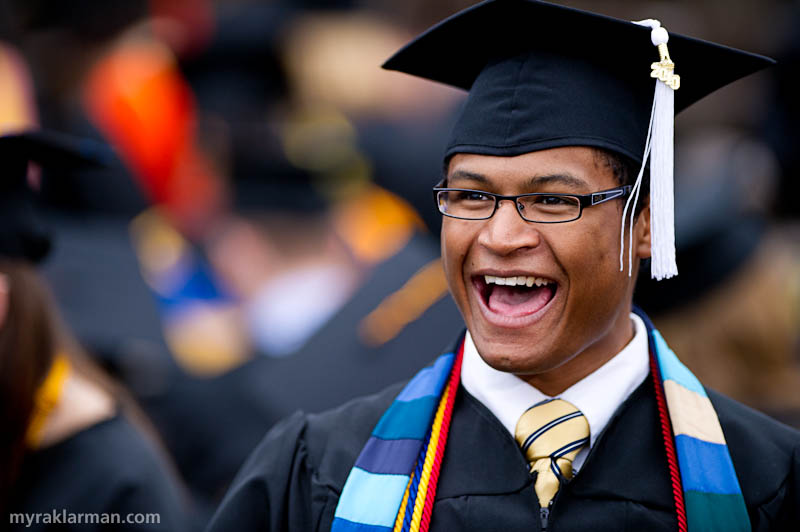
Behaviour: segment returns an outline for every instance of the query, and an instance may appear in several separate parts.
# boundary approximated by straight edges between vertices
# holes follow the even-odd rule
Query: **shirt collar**
[[[580,409],[587,419],[590,429],[590,446],[594,444],[598,435],[602,432],[616,410],[643,381],[649,373],[649,361],[647,335],[644,323],[637,315],[631,314],[635,329],[634,337],[621,351],[602,366],[563,392],[559,397],[570,402]],[[462,384],[467,391],[487,407],[498,419],[513,437],[518,419],[529,407],[549,397],[515,375],[497,370],[485,363],[477,351],[468,330],[465,339],[461,378]]]

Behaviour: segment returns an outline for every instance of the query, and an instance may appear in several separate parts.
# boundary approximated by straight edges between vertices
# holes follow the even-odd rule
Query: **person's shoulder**
[[[150,453],[143,437],[118,413],[90,425],[51,446],[43,447],[37,454],[48,459],[69,458],[61,463],[80,465],[85,474],[93,469],[101,472],[106,480],[118,475],[134,473],[139,469],[143,460],[147,461]]]
[[[330,520],[337,499],[356,459],[378,421],[402,388],[400,383],[374,395],[355,399],[337,408],[317,414],[296,413],[278,423],[270,429],[239,471],[209,526],[208,531],[271,529],[292,530],[308,530],[326,516]]]
[[[401,382],[388,387],[378,393],[357,398],[347,402],[336,408],[317,414],[308,415],[308,429],[309,440],[313,445],[311,449],[315,455],[324,450],[316,444],[326,447],[332,444],[345,445],[356,443],[364,443],[381,417],[401,391],[406,382]]]
[[[708,396],[714,406],[726,436],[730,433],[733,437],[743,437],[751,448],[764,452],[788,456],[792,455],[797,447],[800,447],[800,431],[782,423],[754,409],[711,389],[707,389]]]
[[[142,466],[159,465],[158,452],[155,444],[136,427],[130,423],[124,414],[117,414],[112,417],[96,424],[76,434],[72,438],[74,447],[81,452],[92,455],[98,467],[110,466],[117,474],[135,476],[142,475]]]
[[[177,478],[171,474],[167,459],[155,442],[120,413],[94,424],[53,445],[36,451],[26,462],[24,471],[25,485],[29,487],[22,496],[22,504],[37,507],[43,502],[50,504],[56,502],[71,512],[140,513],[159,513],[160,525],[153,530],[184,530],[190,527],[189,508],[180,491]],[[64,485],[72,486],[71,490],[63,490]]]
[[[119,503],[138,497],[146,499],[168,498],[179,499],[176,477],[169,472],[171,468],[166,452],[161,449],[156,436],[150,435],[143,429],[129,421],[124,414],[118,414],[113,417],[97,424],[73,436],[73,452],[81,454],[84,458],[74,463],[80,464],[85,478],[90,469],[98,483],[105,486],[105,493]]]
[[[743,493],[749,505],[763,505],[784,497],[789,489],[796,494],[798,479],[792,482],[791,478],[800,472],[800,431],[790,427],[728,397],[709,389],[707,393],[717,413],[725,438]]]
[[[291,453],[295,455],[302,455],[308,469],[313,472],[318,480],[338,492],[343,485],[352,466],[375,426],[397,396],[405,383],[397,383],[375,394],[354,399],[336,408],[315,414],[296,413],[277,424],[267,434],[251,458],[261,462],[265,469],[274,467],[274,457],[276,453]]]

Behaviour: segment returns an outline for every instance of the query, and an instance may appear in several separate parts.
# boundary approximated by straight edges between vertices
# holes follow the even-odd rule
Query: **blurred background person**
[[[284,71],[281,34],[298,12],[285,6],[218,6],[213,37],[188,50],[182,26],[196,21],[196,12],[187,22],[184,11],[163,13],[154,5],[150,23],[130,24],[121,35],[108,39],[83,69],[79,102],[84,112],[66,111],[110,140],[151,207],[132,217],[126,205],[139,197],[122,185],[99,196],[62,190],[47,200],[58,207],[57,224],[70,234],[49,271],[58,291],[98,357],[128,384],[156,425],[191,489],[209,511],[245,458],[271,424],[296,409],[320,410],[410,375],[422,355],[406,351],[409,339],[423,337],[442,346],[457,332],[458,315],[446,293],[436,245],[408,203],[374,183],[369,160],[358,144],[359,136],[351,120],[331,102],[298,101]],[[148,324],[153,311],[139,298],[140,278],[124,266],[128,245],[120,239],[127,217],[142,276],[154,298],[168,351],[165,357]],[[388,25],[371,20],[354,26],[336,23],[368,49],[371,38],[383,43]],[[106,250],[108,257],[96,264],[81,265],[90,248]],[[79,275],[81,286],[94,290],[94,297],[79,296],[70,273]],[[331,386],[325,381],[332,371],[349,376],[341,385]],[[105,327],[86,319],[99,312],[110,323]],[[416,141],[424,153],[436,153],[423,142]],[[393,32],[387,50],[399,43]]]
[[[51,244],[34,207],[27,162],[36,161],[54,172],[87,162],[92,147],[45,133],[0,134],[0,154],[4,162],[0,191],[0,386],[3,428],[0,488],[0,507],[7,524],[11,514],[67,515],[90,514],[125,520],[132,514],[153,515],[158,521],[148,526],[152,530],[193,530],[188,500],[171,472],[170,464],[133,401],[85,355],[60,320],[46,286],[34,267],[46,256]],[[17,523],[19,529],[50,530],[47,520],[32,524],[28,521]],[[98,530],[106,526],[81,524],[59,527],[68,530]],[[142,525],[122,522],[118,529],[135,529]]]
[[[423,353],[408,350],[410,339],[423,337],[442,346],[455,334],[459,316],[446,294],[436,245],[408,203],[373,182],[369,161],[358,144],[357,131],[350,119],[332,104],[308,105],[295,99],[280,56],[280,26],[292,12],[281,6],[236,6],[216,11],[216,30],[208,48],[179,63],[196,100],[196,148],[221,186],[224,208],[210,214],[213,220],[189,230],[168,202],[136,219],[132,230],[145,277],[160,300],[174,303],[164,317],[166,339],[185,372],[173,380],[153,413],[187,480],[209,504],[218,499],[250,450],[273,423],[297,409],[317,412],[410,375]],[[208,275],[199,276],[190,264],[206,264]],[[135,151],[124,140],[116,144],[123,154]],[[331,373],[346,376],[340,383],[329,382]],[[192,298],[188,288],[206,286]],[[106,124],[103,131],[113,131],[117,124]],[[122,100],[136,109],[134,99]]]

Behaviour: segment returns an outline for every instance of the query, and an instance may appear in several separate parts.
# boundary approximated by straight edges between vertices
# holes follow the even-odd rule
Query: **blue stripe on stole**
[[[333,521],[331,529],[331,532],[391,532],[394,527],[387,527],[357,523],[341,518],[336,517]]]
[[[737,477],[732,465],[727,446],[700,440],[680,433],[675,438],[675,442],[682,479],[683,492],[690,491],[721,494],[736,494],[741,493]]]
[[[343,489],[335,513],[335,517],[361,524],[393,528],[398,509],[401,503],[409,479],[409,475],[396,475],[374,474],[355,467],[350,472]]]
[[[433,364],[419,371],[403,389],[394,401],[406,402],[432,395],[440,396],[449,375],[455,356],[453,353],[447,353],[439,356]]]
[[[420,439],[406,439],[388,440],[377,438],[373,436],[369,440],[361,452],[356,462],[356,466],[368,472],[382,474],[400,474],[409,475],[423,444]]]
[[[674,381],[681,385],[687,389],[695,392],[704,397],[708,396],[703,387],[697,378],[683,365],[675,354],[669,347],[657,329],[652,329],[652,335],[655,341],[656,351],[658,361],[661,372],[662,381],[669,379]]]
[[[430,427],[432,419],[439,402],[439,396],[428,396],[407,402],[394,401],[373,430],[372,435],[385,440],[390,439],[424,439]]]

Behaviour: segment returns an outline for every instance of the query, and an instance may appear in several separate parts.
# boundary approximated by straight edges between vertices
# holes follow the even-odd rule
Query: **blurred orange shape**
[[[12,47],[0,42],[0,134],[7,134],[37,127],[37,114],[34,102],[32,80],[28,67],[21,55]]]
[[[84,102],[91,119],[114,146],[153,202],[164,205],[182,228],[196,226],[214,207],[218,200],[219,186],[208,163],[195,145],[195,113],[194,98],[188,85],[182,77],[168,48],[156,41],[143,39],[133,39],[123,42],[114,48],[92,68],[85,87]]]

